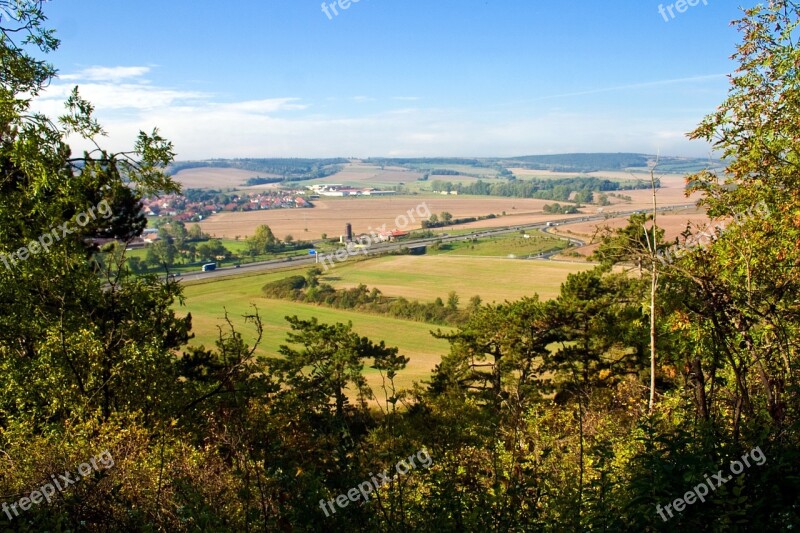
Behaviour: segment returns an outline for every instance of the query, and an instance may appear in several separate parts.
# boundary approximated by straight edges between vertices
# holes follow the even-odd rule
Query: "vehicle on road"
[[[209,263],[202,265],[202,270],[203,272],[212,271],[216,270],[217,264],[215,263]]]

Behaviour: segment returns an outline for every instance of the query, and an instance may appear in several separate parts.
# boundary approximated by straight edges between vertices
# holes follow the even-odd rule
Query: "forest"
[[[531,178],[517,181],[512,174],[506,182],[487,182],[480,179],[472,183],[453,183],[448,181],[436,180],[431,181],[431,190],[435,192],[450,192],[454,191],[460,194],[479,195],[524,198],[534,198],[548,200],[569,201],[571,196],[576,193],[587,202],[591,201],[592,192],[650,189],[652,185],[649,180],[631,180],[615,181],[590,177],[578,177],[545,179]],[[655,187],[660,188],[660,179],[656,178]]]
[[[5,531],[785,531],[800,528],[800,335],[800,52],[795,44],[800,11],[790,0],[777,0],[746,11],[736,24],[740,37],[728,96],[689,135],[712,144],[725,159],[725,172],[703,171],[688,178],[712,219],[727,219],[761,205],[768,206],[663,265],[657,253],[682,242],[667,241],[655,215],[634,214],[625,227],[600,234],[595,269],[570,276],[555,299],[543,302],[536,295],[500,304],[447,302],[461,314],[454,330],[432,332],[450,344],[429,379],[404,390],[395,385],[410,360],[395,347],[357,334],[350,325],[287,316],[291,332],[278,352],[264,355],[256,349],[267,330],[256,307],[245,317],[224,316],[215,346],[192,346],[192,316],[180,312],[181,285],[152,276],[136,276],[120,261],[99,261],[101,237],[127,242],[145,229],[140,198],[180,192],[167,171],[175,156],[174,146],[156,130],[141,132],[130,151],[106,151],[93,105],[74,89],[59,120],[33,112],[32,101],[57,74],[44,57],[59,46],[38,1],[20,5],[18,21],[3,20],[0,71],[0,252],[28,249],[31,255],[0,271],[0,490]],[[97,148],[73,153],[66,137],[87,139]],[[105,200],[112,216],[89,219],[82,215]],[[59,226],[59,241],[47,249],[33,246]]]
[[[167,168],[167,173],[172,175],[184,170],[195,168],[228,168],[275,174],[282,177],[279,181],[299,181],[297,180],[319,178],[334,174],[340,170],[340,165],[347,163],[346,159],[339,158],[325,159],[279,158],[245,158],[241,159],[215,159],[203,161],[183,161],[179,162],[171,161]],[[274,182],[268,178],[253,178],[267,181],[256,181],[247,185],[256,185]]]

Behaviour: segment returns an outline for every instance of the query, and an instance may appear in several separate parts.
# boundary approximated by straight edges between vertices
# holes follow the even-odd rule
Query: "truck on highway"
[[[216,269],[217,266],[216,263],[208,263],[203,265],[202,266],[202,271],[204,272],[217,270]]]

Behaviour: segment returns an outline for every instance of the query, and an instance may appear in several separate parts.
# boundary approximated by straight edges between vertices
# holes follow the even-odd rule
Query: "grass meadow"
[[[268,282],[306,272],[307,266],[275,272],[239,276],[185,284],[184,290],[185,305],[176,308],[180,312],[191,312],[196,337],[191,344],[213,346],[226,310],[245,340],[251,344],[256,336],[253,327],[244,323],[242,316],[253,311],[252,305],[256,305],[264,323],[264,335],[258,353],[262,355],[275,356],[289,329],[284,316],[295,315],[305,319],[316,317],[324,323],[352,322],[355,331],[375,341],[384,340],[389,346],[396,346],[412,360],[397,382],[404,387],[428,378],[432,369],[449,350],[449,344],[430,335],[438,326],[382,316],[265,298],[260,289]],[[484,302],[510,301],[538,293],[543,300],[555,297],[569,273],[592,268],[587,264],[520,260],[486,257],[439,256],[390,256],[366,260],[340,263],[323,275],[323,281],[339,288],[352,287],[362,283],[370,287],[378,287],[385,295],[429,302],[438,297],[445,299],[450,291],[456,291],[464,306],[472,296],[479,295]],[[374,387],[379,377],[369,368],[366,373]]]

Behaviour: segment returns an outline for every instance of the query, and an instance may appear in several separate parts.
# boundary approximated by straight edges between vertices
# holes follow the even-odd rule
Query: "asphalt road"
[[[427,246],[437,241],[445,243],[458,241],[475,237],[489,237],[518,232],[522,230],[546,229],[554,224],[561,226],[589,221],[600,221],[610,218],[628,217],[637,210],[628,211],[594,215],[579,218],[563,219],[555,219],[542,223],[477,230],[468,234],[449,236],[439,235],[435,237],[408,241],[375,244],[368,247],[365,254],[363,250],[358,250],[354,257],[365,255],[378,255],[404,248],[415,249]],[[205,280],[279,269],[294,266],[314,265],[317,261],[313,254],[303,258],[283,259],[244,264],[238,267],[226,267],[207,272],[199,271],[178,276],[176,278],[185,281]],[[339,263],[333,254],[319,254],[319,262],[330,256],[330,260],[326,261],[328,265]],[[694,203],[688,205],[659,208],[660,212],[694,207]],[[530,257],[532,259],[547,259],[561,250]],[[582,246],[586,243],[575,238],[559,237],[572,242],[575,246]]]

